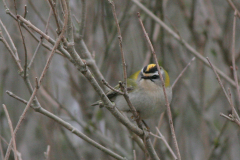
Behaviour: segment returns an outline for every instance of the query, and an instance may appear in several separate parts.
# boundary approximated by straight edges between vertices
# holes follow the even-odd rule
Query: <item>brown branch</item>
[[[26,18],[28,12],[27,7],[27,5],[25,5],[24,8],[24,12],[23,17]]]
[[[18,67],[20,74],[23,72],[23,69],[20,63],[20,60],[17,58],[12,50],[9,45],[5,38],[4,39],[2,32],[0,27],[0,42],[1,40],[6,47],[13,58]],[[1,23],[1,19],[0,21]]]
[[[124,82],[119,82],[119,86],[123,93],[124,93],[123,95],[130,109],[133,114],[134,118],[135,118],[137,123],[139,127],[139,128],[143,129],[143,125],[139,115],[136,109],[132,104],[130,101],[129,96],[127,92],[127,77],[126,64],[123,50],[122,43],[122,38],[121,31],[117,17],[114,2],[112,0],[108,0],[111,5],[112,11],[114,18],[116,26],[117,26],[118,36],[119,43],[121,55],[122,61],[123,70],[123,74]]]
[[[123,69],[124,84],[127,86],[127,77],[126,64],[124,56],[124,54],[122,46],[122,40],[121,31],[118,21],[116,13],[115,6],[112,0],[108,0],[111,5],[112,9],[112,11],[114,18],[117,28],[118,34],[119,43],[121,54]]]
[[[49,154],[50,156],[50,145],[48,145],[47,148],[46,152],[44,152],[45,160],[49,160],[50,159]]]
[[[236,14],[236,17],[237,15],[240,19],[240,13],[232,1],[233,0],[227,0],[229,4],[232,8]]]
[[[174,158],[176,160],[177,158],[177,157],[168,143],[166,139],[162,134],[158,128],[157,126],[156,129],[157,131],[160,136],[159,138],[162,140],[163,140],[164,143]]]
[[[15,136],[13,129],[12,123],[7,109],[5,105],[3,103],[3,108],[7,118],[9,127],[10,129],[12,139],[13,143],[13,147],[14,157],[15,160],[18,160],[17,153],[16,145]]]
[[[151,42],[146,31],[144,26],[140,17],[140,13],[139,12],[137,13],[139,21],[143,31],[145,37],[147,41],[150,48],[152,54],[154,58],[156,65],[157,65],[158,73],[160,76],[161,82],[162,80],[162,85],[164,94],[167,107],[167,111],[170,125],[172,136],[174,143],[175,148],[177,152],[177,154],[178,160],[181,160],[181,157],[177,141],[175,132],[173,124],[172,115],[171,111],[170,106],[166,92],[166,90],[164,80],[160,70],[160,67],[158,63],[158,59],[157,59],[155,51]]]
[[[236,86],[238,97],[239,103],[240,101],[240,93],[238,81],[237,71],[235,61],[235,44],[236,28],[236,22],[237,14],[237,10],[235,10],[234,15],[233,25],[233,29],[232,44],[232,63],[234,78]],[[240,110],[240,105],[239,108]]]
[[[20,25],[20,21],[17,20],[17,22],[19,30],[22,40],[24,51],[24,56],[25,54],[24,58],[25,57],[24,61],[25,59],[24,63],[25,61],[24,68],[24,79],[26,79],[27,75],[27,61],[28,57],[26,45],[25,41],[25,37],[23,35],[22,30]],[[18,17],[18,15],[17,11],[16,0],[14,0],[14,5],[15,11],[17,16],[16,16],[18,20],[19,15]]]
[[[216,76],[219,83],[228,101],[232,110],[232,113],[235,117],[237,121],[236,123],[237,123],[239,122],[240,124],[240,119],[237,112],[236,111],[231,98],[231,95],[230,90],[229,92],[230,94],[228,95],[225,89],[219,76],[214,67],[210,61],[208,57],[205,59],[207,59]]]
[[[219,83],[227,99],[230,105],[231,103],[229,97],[226,91],[220,78],[215,68],[212,64],[208,57],[205,58],[207,59],[209,63],[217,78],[217,80]]]
[[[79,35],[82,39],[84,35],[85,24],[86,20],[86,13],[87,9],[86,4],[86,0],[81,0],[81,22],[79,26]]]
[[[124,93],[114,88],[107,83],[109,82],[107,82],[103,79],[102,81],[104,85],[105,85],[110,89],[113,91],[114,91],[122,95],[124,95]]]
[[[41,44],[42,44],[43,40],[42,35],[39,40],[39,42],[35,51],[32,57],[32,58],[29,63],[28,68],[29,70],[32,64],[39,49]],[[45,29],[45,33],[48,34],[48,28],[51,16],[52,12],[51,8],[49,14]]]
[[[58,14],[56,8],[56,3],[52,2],[52,0],[48,0],[49,3],[53,12],[55,21],[56,21],[57,29],[57,33],[60,34],[61,28],[59,23]]]

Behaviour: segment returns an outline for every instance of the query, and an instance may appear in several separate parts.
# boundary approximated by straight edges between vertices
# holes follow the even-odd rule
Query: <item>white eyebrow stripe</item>
[[[158,72],[159,71],[156,71],[152,74],[155,75],[159,75]],[[164,71],[162,70],[161,69],[161,74],[164,75]]]

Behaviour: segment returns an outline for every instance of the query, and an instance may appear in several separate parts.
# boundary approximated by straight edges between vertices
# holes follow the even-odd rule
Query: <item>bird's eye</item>
[[[160,77],[158,75],[154,75],[153,74],[152,79],[156,79]]]

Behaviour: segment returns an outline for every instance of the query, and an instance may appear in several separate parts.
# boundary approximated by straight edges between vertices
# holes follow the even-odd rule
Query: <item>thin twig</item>
[[[110,89],[113,91],[114,91],[122,95],[124,95],[124,93],[119,90],[116,89],[109,85],[108,82],[107,82],[103,79],[102,81],[104,85],[105,85]]]
[[[175,148],[177,152],[177,154],[178,160],[181,160],[181,157],[177,141],[175,132],[173,124],[172,115],[171,111],[170,106],[166,92],[166,90],[164,80],[162,75],[160,69],[156,55],[155,51],[151,42],[146,31],[144,26],[140,17],[140,13],[139,12],[137,13],[139,21],[143,31],[145,37],[147,41],[150,48],[152,54],[154,58],[156,65],[157,65],[158,73],[160,76],[162,83],[163,90],[164,94],[167,107],[167,111],[170,125],[172,136],[174,143]]]
[[[133,150],[133,159],[136,160],[137,160],[136,151],[137,150]]]
[[[54,18],[56,22],[57,28],[57,33],[60,34],[61,29],[58,17],[58,14],[56,9],[56,5],[53,1],[52,3],[52,0],[48,0],[53,12],[55,18]]]
[[[24,35],[23,35],[20,23],[21,22],[17,20],[17,22],[19,30],[21,36],[24,49],[24,56],[25,54],[24,58],[25,56],[24,63],[25,61],[24,68],[24,79],[26,79],[27,75],[27,63],[28,57],[27,50],[26,46],[25,39]],[[17,11],[16,0],[14,0],[14,5],[15,11],[17,16],[16,16],[18,20],[19,15],[18,17],[18,15]]]
[[[39,34],[50,43],[54,45],[56,42],[55,40],[54,40],[49,36],[42,31],[31,23],[31,22],[25,19],[21,16],[19,16],[19,20],[26,24],[28,27],[32,29]],[[60,45],[60,47],[58,48],[61,53],[72,62],[73,62],[72,58],[71,57],[67,51]],[[52,47],[51,50],[52,52]],[[38,38],[37,39],[38,41]]]
[[[193,57],[183,70],[181,72],[175,80],[172,85],[172,89],[173,89],[175,85],[178,81],[182,75],[183,75],[186,70],[195,59],[195,57]]]
[[[81,0],[81,22],[79,26],[79,35],[82,39],[84,35],[85,24],[86,20],[86,13],[87,9],[86,4],[86,0]]]
[[[12,97],[23,103],[27,104],[27,101],[21,98],[13,93],[9,91],[6,91],[7,94]]]
[[[234,120],[230,117],[222,113],[220,113],[220,117],[221,116],[229,120],[230,121],[234,122]]]
[[[25,5],[24,8],[24,12],[23,17],[26,18],[28,12],[27,7],[27,5]]]
[[[160,129],[161,126],[163,121],[163,118],[164,118],[165,112],[161,113],[160,117],[158,122],[158,126],[157,126],[158,129]],[[154,138],[153,145],[155,147],[156,146],[157,138],[156,137]],[[156,135],[157,133],[155,133]],[[157,131],[156,131],[157,132]]]
[[[32,58],[29,63],[28,68],[29,70],[32,64],[39,49],[41,44],[42,44],[43,40],[43,39],[42,35],[39,40],[39,42],[35,51],[32,57]],[[52,12],[51,8],[49,14],[48,19],[46,25],[45,30],[46,36],[48,33],[48,28],[51,16]]]
[[[208,60],[208,61],[215,74],[220,85],[229,103],[230,105],[231,103],[229,97],[226,91],[220,78],[215,68],[212,64],[208,57],[205,58]]]
[[[214,67],[208,57],[205,58],[208,60],[208,61],[214,72],[221,87],[227,99],[234,114],[238,120],[240,119],[235,109],[231,99],[230,98],[226,91],[220,78]],[[231,94],[230,95],[231,97]]]
[[[122,40],[121,31],[118,21],[116,13],[115,6],[112,0],[108,0],[111,5],[112,9],[112,11],[114,18],[117,28],[118,34],[119,43],[121,54],[123,69],[124,84],[127,86],[127,77],[126,64],[124,56],[124,54],[122,46]]]
[[[1,40],[6,47],[13,58],[18,67],[20,74],[23,72],[23,69],[19,60],[14,53],[6,40],[3,36],[1,29],[1,26],[0,29],[0,42]]]
[[[163,139],[163,141],[172,155],[174,158],[175,159],[177,159],[177,157],[170,146],[169,145],[164,136],[163,136],[157,126],[156,129],[161,138],[162,141]]]
[[[240,19],[240,13],[237,8],[233,3],[232,0],[227,0],[229,4],[235,12]]]
[[[47,148],[46,152],[44,152],[45,160],[49,160],[50,159],[49,154],[50,156],[50,145],[48,145]]]
[[[240,122],[240,119],[238,114],[233,104],[232,95],[229,87],[228,89],[229,97],[230,101],[230,105],[232,110],[232,116],[235,121],[239,121],[237,122],[236,123]]]
[[[240,93],[238,81],[237,71],[235,63],[235,44],[236,28],[236,22],[237,14],[237,10],[235,10],[234,14],[233,25],[233,29],[232,44],[232,63],[234,78],[236,86],[238,97],[239,103],[240,101]],[[240,110],[240,105],[239,108]]]
[[[7,109],[5,105],[3,103],[3,108],[7,118],[9,127],[10,129],[12,139],[13,143],[13,147],[14,157],[15,160],[18,160],[17,153],[16,145],[15,136],[13,129],[12,123]]]
[[[13,51],[15,55],[17,60],[20,61],[19,58],[17,50],[13,41],[10,35],[5,26],[1,20],[0,18],[0,23],[4,30],[8,38],[13,49]]]
[[[1,141],[3,140],[0,138],[0,149],[1,159],[4,160],[4,155]],[[1,134],[0,136],[1,138]]]

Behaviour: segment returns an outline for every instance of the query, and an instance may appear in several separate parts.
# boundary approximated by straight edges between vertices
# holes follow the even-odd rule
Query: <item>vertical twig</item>
[[[24,12],[23,17],[26,18],[28,12],[27,7],[27,5],[25,5],[24,8]]]
[[[87,10],[86,4],[86,0],[81,0],[81,6],[82,4],[81,9],[81,22],[79,26],[79,35],[82,39],[84,35],[85,24],[86,20],[86,8]]]
[[[141,126],[142,126],[140,118],[135,108],[132,104],[129,99],[129,97],[127,93],[127,77],[126,64],[125,60],[124,55],[122,44],[122,40],[121,31],[118,21],[116,13],[115,6],[112,0],[108,0],[111,5],[112,9],[112,11],[117,28],[118,34],[119,43],[121,54],[123,69],[123,73],[124,81],[123,85],[122,83],[119,84],[122,89],[124,93],[124,95],[123,95],[125,98],[135,118],[139,127],[142,128]]]
[[[137,150],[133,150],[133,154],[134,160],[137,160],[136,151]]]
[[[55,19],[57,27],[57,33],[60,34],[61,28],[59,23],[58,14],[55,6],[57,5],[53,2],[51,1],[53,0],[48,0],[53,12]]]
[[[7,118],[10,130],[13,143],[13,147],[14,157],[15,160],[18,160],[17,153],[16,145],[15,136],[13,129],[12,123],[7,109],[5,105],[3,103],[3,108]]]
[[[27,58],[28,58],[26,45],[25,40],[25,38],[22,32],[21,26],[19,20],[18,21],[19,15],[18,16],[17,11],[16,0],[14,0],[14,6],[17,17],[17,22],[20,33],[21,36],[24,49],[25,60],[24,69],[24,79],[26,79],[27,75]]]
[[[234,78],[236,86],[238,97],[239,103],[240,101],[240,92],[239,88],[238,79],[235,62],[235,44],[236,28],[236,22],[237,14],[237,10],[235,10],[234,15],[233,24],[233,28],[232,43],[232,63]],[[240,105],[239,108],[240,110]]]
[[[2,160],[4,160],[4,155],[1,141],[3,140],[0,138],[0,152]],[[0,136],[1,138],[1,134]]]
[[[140,13],[139,12],[137,13],[140,24],[144,33],[144,35],[148,43],[152,54],[154,58],[155,62],[157,66],[158,72],[162,82],[162,85],[164,94],[167,107],[167,111],[170,125],[172,136],[174,143],[175,148],[177,152],[177,154],[178,160],[181,160],[181,157],[177,141],[175,132],[173,124],[172,115],[171,111],[170,106],[166,92],[166,90],[164,80],[160,70],[160,68],[158,64],[158,62],[155,51],[153,47],[146,31],[140,17]]]
[[[124,56],[124,54],[122,46],[122,39],[121,32],[117,17],[115,9],[115,6],[112,0],[108,0],[111,5],[113,14],[117,28],[118,34],[119,43],[121,54],[122,61],[123,67],[124,83],[127,87],[127,77],[126,64]]]
[[[50,153],[50,145],[48,145],[47,148],[46,152],[44,152],[45,160],[49,160],[50,156],[49,157]]]
[[[123,69],[123,71],[124,83],[119,83],[120,87],[123,90],[124,94],[125,95],[123,95],[125,99],[133,114],[133,115],[136,119],[136,121],[138,125],[142,130],[143,128],[143,124],[140,117],[137,112],[135,108],[130,101],[127,91],[127,79],[126,64],[125,60],[124,55],[122,44],[122,39],[121,32],[117,17],[116,13],[115,6],[112,0],[108,0],[111,5],[113,14],[117,28],[118,34],[119,43],[121,54]],[[150,156],[153,160],[159,160],[159,158],[154,149],[150,139],[148,135],[145,134],[141,137],[145,143],[146,150],[147,150]]]

